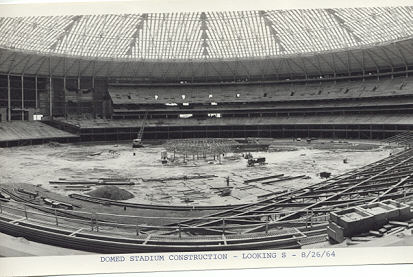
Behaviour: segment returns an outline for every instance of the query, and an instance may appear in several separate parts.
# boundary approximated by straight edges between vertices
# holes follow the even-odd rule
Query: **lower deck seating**
[[[17,121],[15,122],[6,122],[0,123],[0,141],[14,141],[25,140],[42,139],[65,138],[73,138],[78,136],[65,131],[63,131],[45,124],[41,122],[35,121]]]
[[[146,124],[147,127],[173,126],[206,126],[213,125],[217,126],[222,125],[294,125],[347,125],[364,124],[368,125],[372,124],[395,125],[413,125],[413,115],[387,115],[373,114],[371,115],[350,115],[318,116],[296,116],[272,117],[228,118],[220,118],[198,119],[193,118],[183,119],[147,119]],[[105,119],[87,120],[66,120],[62,119],[61,121],[70,124],[83,128],[99,128],[139,128],[142,124],[142,120],[137,119],[129,120],[109,120]]]

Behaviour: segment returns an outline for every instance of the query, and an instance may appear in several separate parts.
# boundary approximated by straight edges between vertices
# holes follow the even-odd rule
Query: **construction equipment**
[[[5,193],[1,192],[0,193],[0,199],[7,201],[9,201],[11,199],[9,195]]]
[[[142,124],[140,128],[136,139],[134,139],[132,144],[133,148],[139,148],[143,147],[142,143],[142,139],[145,126],[146,120],[147,120],[148,112],[146,112],[143,119]]]
[[[259,157],[261,158],[254,158],[248,159],[248,163],[247,166],[250,167],[255,165],[256,164],[263,165],[267,163],[265,163],[266,159],[263,157]]]

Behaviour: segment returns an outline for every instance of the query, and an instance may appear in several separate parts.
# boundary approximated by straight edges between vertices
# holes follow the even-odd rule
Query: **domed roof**
[[[413,7],[381,7],[375,8],[284,10],[268,10],[220,12],[156,13],[128,14],[55,16],[11,17],[0,18],[0,48],[39,52],[44,54],[127,60],[185,60],[261,58],[324,52],[355,47],[363,47],[413,37]]]

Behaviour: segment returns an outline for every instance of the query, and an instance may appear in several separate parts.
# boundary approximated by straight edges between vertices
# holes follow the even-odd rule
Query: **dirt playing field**
[[[64,185],[49,184],[49,181],[68,180],[83,180],[103,178],[128,178],[135,185],[119,186],[135,195],[128,202],[140,203],[184,205],[209,205],[237,204],[257,201],[260,196],[281,190],[297,188],[320,182],[319,173],[325,171],[335,176],[384,158],[397,150],[381,145],[376,142],[318,140],[309,144],[303,141],[281,140],[272,140],[269,152],[253,152],[253,157],[265,157],[267,164],[247,168],[247,160],[242,157],[242,153],[227,153],[220,163],[208,155],[208,160],[188,158],[186,165],[182,161],[161,165],[161,153],[165,149],[160,145],[147,145],[143,148],[133,149],[130,143],[80,144],[52,144],[7,148],[0,148],[0,175],[1,183],[23,183],[39,185],[45,189],[65,195],[73,193],[84,193],[88,192],[69,188]],[[265,184],[261,182],[244,183],[245,180],[278,174],[291,177],[305,175],[301,178]],[[226,177],[230,179],[229,186],[233,188],[229,196],[220,196],[215,188],[227,186]],[[215,175],[216,177],[193,179],[186,179],[182,176],[194,176],[197,175]],[[164,181],[151,181],[146,179],[182,177],[178,180]],[[92,185],[88,190],[92,190],[97,187]]]

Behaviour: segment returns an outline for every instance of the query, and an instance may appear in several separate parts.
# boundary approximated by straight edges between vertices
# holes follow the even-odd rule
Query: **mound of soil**
[[[87,193],[89,195],[93,197],[103,198],[113,200],[126,200],[130,199],[134,197],[134,195],[126,190],[113,186],[107,185],[109,186],[103,186],[96,189],[92,191]]]

